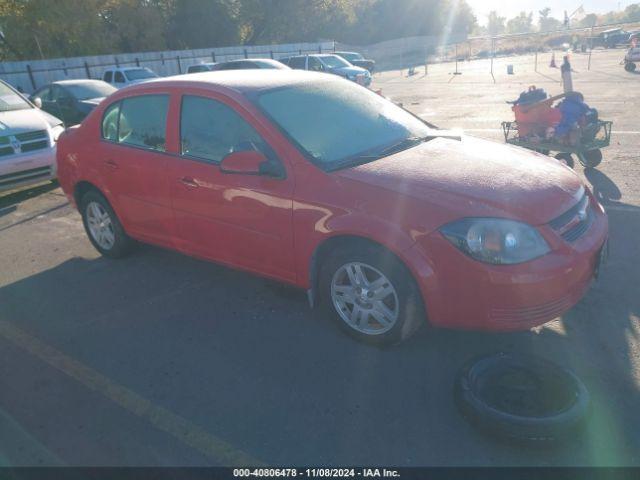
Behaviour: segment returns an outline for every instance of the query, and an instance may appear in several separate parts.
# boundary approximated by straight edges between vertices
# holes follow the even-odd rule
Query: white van
[[[104,72],[102,80],[112,85],[117,88],[121,88],[125,86],[144,82],[158,77],[157,74],[148,68],[144,67],[121,67],[108,69]]]
[[[10,190],[19,187],[54,179],[56,172],[56,143],[59,136],[64,130],[62,121],[36,107],[4,81],[0,80],[0,191]]]

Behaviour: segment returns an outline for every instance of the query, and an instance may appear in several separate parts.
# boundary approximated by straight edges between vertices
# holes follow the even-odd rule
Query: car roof
[[[114,67],[106,69],[105,71],[110,71],[110,70],[114,71],[118,70],[122,71],[137,70],[144,69],[148,69],[148,67],[136,66],[132,66],[134,67]]]
[[[301,70],[290,70],[270,69],[250,70],[230,70],[203,72],[168,77],[158,78],[139,84],[126,87],[119,92],[132,92],[147,89],[151,87],[163,87],[178,88],[182,87],[225,88],[244,94],[278,88],[317,82],[342,81],[339,77]]]
[[[63,80],[52,82],[52,84],[63,86],[75,85],[82,84],[92,83],[97,84],[103,84],[107,83],[101,80],[93,79],[72,79],[70,80]]]

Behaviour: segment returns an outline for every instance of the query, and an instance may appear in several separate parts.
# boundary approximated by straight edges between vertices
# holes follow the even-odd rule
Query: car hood
[[[333,68],[330,72],[342,75],[352,75],[366,74],[369,72],[365,69],[360,67],[354,66],[349,66],[345,67]]]
[[[514,218],[536,225],[547,223],[574,205],[583,190],[583,184],[573,171],[556,160],[546,156],[515,147],[461,135],[458,139],[439,137],[409,149],[373,162],[335,172],[338,176],[388,190],[401,195],[417,198],[462,216],[477,215]]]
[[[61,121],[41,110],[33,108],[18,110],[4,112],[0,112],[0,136],[12,135],[39,130],[47,130],[52,126],[62,123]]]

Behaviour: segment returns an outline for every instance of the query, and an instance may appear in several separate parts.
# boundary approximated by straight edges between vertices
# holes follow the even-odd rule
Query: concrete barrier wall
[[[150,52],[52,59],[27,61],[0,62],[0,78],[27,93],[31,93],[39,87],[54,81],[69,79],[89,78],[100,79],[105,69],[116,66],[135,66],[148,67],[163,77],[183,73],[189,65],[205,62],[230,60],[241,58],[278,58],[293,54],[306,53],[330,52],[334,50],[334,41],[323,42],[252,46],[240,46],[174,51]]]

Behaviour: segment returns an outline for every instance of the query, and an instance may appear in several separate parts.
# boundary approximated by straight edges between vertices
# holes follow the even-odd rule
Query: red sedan
[[[322,305],[351,335],[380,344],[402,341],[426,321],[441,327],[495,330],[526,329],[557,317],[581,299],[597,271],[609,228],[605,212],[574,172],[555,160],[513,147],[464,136],[456,138],[436,129],[379,96],[351,82],[323,74],[274,70],[206,73],[163,79],[125,88],[101,103],[80,126],[68,130],[58,142],[58,179],[67,196],[79,209],[90,241],[105,257],[125,256],[134,240],[151,243],[283,281],[308,290],[310,303]]]

